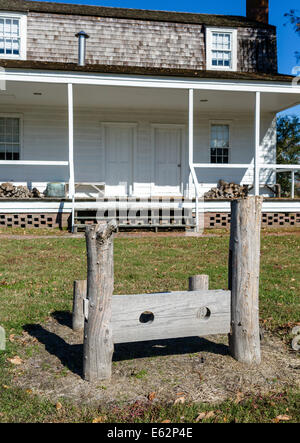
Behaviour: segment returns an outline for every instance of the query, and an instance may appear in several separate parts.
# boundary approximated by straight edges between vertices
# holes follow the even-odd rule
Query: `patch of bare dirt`
[[[129,344],[115,345],[112,380],[95,383],[88,383],[81,378],[82,364],[82,334],[73,332],[70,327],[70,315],[66,313],[57,313],[42,325],[28,325],[24,328],[28,334],[27,347],[31,346],[35,353],[29,358],[25,358],[22,364],[14,369],[14,381],[17,386],[31,390],[54,401],[63,398],[82,404],[101,404],[129,403],[144,399],[146,402],[150,393],[155,393],[155,401],[173,402],[179,396],[193,402],[218,402],[230,398],[236,398],[237,393],[252,394],[265,394],[281,392],[289,388],[300,389],[300,356],[291,350],[279,338],[266,334],[262,346],[262,365],[249,367],[234,360],[228,353],[227,336],[211,336],[204,338],[193,338],[166,340]]]

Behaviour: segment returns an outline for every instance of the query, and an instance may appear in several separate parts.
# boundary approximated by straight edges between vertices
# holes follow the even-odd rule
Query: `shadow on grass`
[[[130,343],[115,344],[114,348],[113,361],[119,361],[150,357],[199,353],[201,358],[201,352],[211,353],[221,355],[228,355],[229,351],[227,345],[215,343],[205,338],[195,337],[190,337],[186,338],[182,338],[158,340]],[[46,351],[58,358],[64,366],[74,373],[82,376],[83,344],[69,344],[62,338],[58,335],[49,331],[39,324],[30,324],[24,326],[24,330],[34,337],[45,346]],[[57,310],[53,315],[57,322],[65,326],[70,326],[71,322],[71,313]],[[204,358],[201,362],[205,363]]]
[[[206,352],[222,355],[226,355],[229,353],[228,346],[212,342],[206,338],[194,337],[189,337],[187,338],[182,338],[158,340],[130,343],[115,344],[115,351],[113,357],[113,361],[119,361],[139,358],[186,354]]]
[[[63,326],[68,326],[66,327],[72,328],[72,316],[71,312],[67,311],[54,311],[51,315],[57,322]]]
[[[50,354],[56,356],[60,360],[62,364],[75,374],[82,376],[83,344],[69,344],[62,338],[56,334],[47,330],[39,324],[29,324],[24,326],[23,325],[23,329],[45,346],[46,351]]]

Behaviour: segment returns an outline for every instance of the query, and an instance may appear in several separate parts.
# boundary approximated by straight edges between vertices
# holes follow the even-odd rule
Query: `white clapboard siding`
[[[229,333],[230,327],[230,291],[216,290],[210,290],[206,291],[197,291],[131,295],[115,295],[112,299],[112,327],[114,343],[119,343],[163,339],[196,336],[201,336],[220,333]],[[154,314],[154,319],[152,323],[141,323],[139,319],[143,312],[150,312]],[[197,318],[200,308],[208,308],[210,312],[210,318]]]

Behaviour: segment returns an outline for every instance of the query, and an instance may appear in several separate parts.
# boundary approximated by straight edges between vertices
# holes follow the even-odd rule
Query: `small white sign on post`
[[[6,342],[5,331],[3,327],[1,325],[0,327],[0,351],[5,351],[6,349]]]

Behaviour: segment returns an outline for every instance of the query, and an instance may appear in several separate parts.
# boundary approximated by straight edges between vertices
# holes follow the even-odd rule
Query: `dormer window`
[[[0,13],[0,58],[26,59],[26,38],[27,16],[23,14]]]
[[[206,33],[207,47],[207,55],[206,59],[207,63],[207,70],[220,70],[237,71],[237,30],[233,29],[208,28]]]

